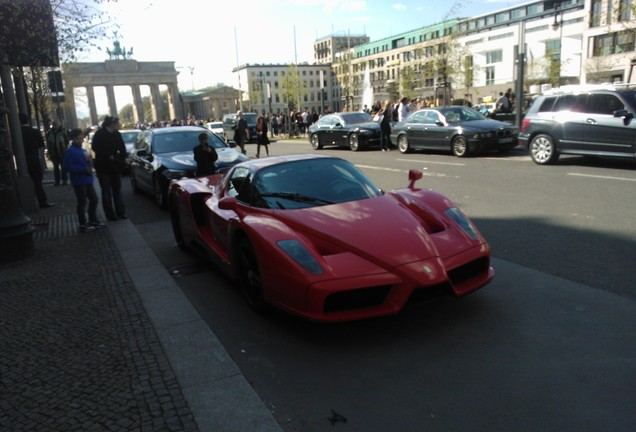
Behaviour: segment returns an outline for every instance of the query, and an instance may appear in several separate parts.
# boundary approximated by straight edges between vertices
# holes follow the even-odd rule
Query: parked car
[[[355,151],[368,148],[375,145],[380,146],[380,128],[379,123],[373,121],[370,114],[362,112],[341,112],[322,116],[318,121],[310,125],[308,131],[310,144],[314,150],[322,149],[325,146],[329,146],[333,145],[343,147],[348,147],[350,150]]]
[[[524,117],[519,138],[520,144],[528,149],[533,161],[541,166],[556,162],[560,154],[569,154],[593,156],[606,156],[632,158],[636,158],[636,122],[634,118],[636,111],[636,88],[632,86],[567,86],[547,92],[537,97]]]
[[[166,208],[168,187],[171,180],[195,176],[196,165],[192,150],[199,143],[198,136],[202,132],[208,134],[208,143],[217,150],[218,158],[215,164],[219,172],[227,171],[231,166],[248,159],[246,156],[232,148],[215,134],[200,126],[180,126],[173,127],[150,129],[143,131],[139,136],[131,154],[130,171],[130,180],[133,191],[137,193],[147,192],[152,194],[160,208]]]
[[[358,168],[344,159],[315,154],[303,155],[296,154],[252,160],[238,164],[225,173],[194,179],[183,179],[172,183],[170,189],[170,215],[175,238],[179,246],[200,252],[236,280],[249,305],[256,310],[272,305],[307,319],[328,322],[355,320],[398,313],[406,304],[441,294],[463,296],[487,284],[493,277],[488,244],[468,218],[447,198],[428,189],[415,188],[415,182],[422,177],[422,171],[410,170],[408,188],[385,192],[372,183]]]
[[[237,114],[236,113],[232,114],[224,114],[222,124],[223,134],[223,138],[226,142],[233,141],[234,133],[236,127],[237,121]],[[258,114],[254,113],[243,113],[243,118],[247,121],[248,129],[247,134],[247,138],[246,142],[256,142],[257,134],[257,130],[256,130]]]
[[[207,129],[216,134],[220,137],[223,138],[223,122],[221,121],[216,121],[214,122],[209,122],[204,125]]]
[[[400,152],[405,153],[418,149],[441,150],[448,150],[458,157],[465,157],[473,153],[495,150],[502,152],[510,151],[518,145],[518,128],[510,124],[487,118],[472,108],[460,106],[448,106],[422,109],[415,112],[402,122],[395,124],[390,137],[392,144],[397,145]]]
[[[126,165],[128,169],[130,162],[130,156],[133,149],[138,136],[142,131],[139,129],[127,129],[119,131],[124,141],[126,149]]]

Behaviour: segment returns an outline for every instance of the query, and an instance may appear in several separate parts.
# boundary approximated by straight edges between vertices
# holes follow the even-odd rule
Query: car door
[[[582,138],[574,149],[579,153],[584,154],[588,153],[612,155],[634,155],[634,145],[636,138],[636,124],[633,117],[620,116],[615,118],[614,113],[618,111],[625,113],[626,106],[617,95],[609,93],[590,93],[588,99],[583,121],[581,125],[581,132]]]
[[[238,215],[232,210],[221,210],[218,206],[218,202],[211,201],[211,206],[212,214],[210,227],[217,247],[217,253],[221,256],[227,256],[230,244],[229,233],[229,227],[231,220],[238,219]],[[228,179],[221,197],[235,197],[237,201],[245,204],[242,194],[245,195],[250,186],[250,180],[252,177],[252,172],[246,167],[235,167]]]
[[[331,144],[331,139],[333,123],[331,120],[333,119],[333,116],[323,116],[315,125],[315,133],[318,137],[319,144],[323,145],[327,145]]]
[[[150,131],[143,131],[137,141],[135,149],[136,154],[134,164],[134,175],[138,187],[146,191],[152,191],[152,161],[153,157],[151,148],[152,134]]]
[[[426,128],[422,137],[422,143],[424,147],[431,149],[448,149],[448,146],[449,126],[447,126],[446,119],[437,111],[432,110],[427,113]]]
[[[426,111],[418,111],[409,116],[404,122],[404,130],[411,148],[421,148],[423,145],[423,138],[426,128],[431,125],[427,123],[427,113]]]
[[[334,125],[332,129],[332,140],[335,145],[340,146],[348,146],[348,141],[347,143],[348,135],[349,127],[348,127],[345,119],[340,116],[334,116]]]
[[[552,118],[559,126],[560,132],[560,136],[555,136],[558,141],[557,146],[559,150],[564,152],[573,151],[581,147],[587,139],[585,134],[587,113],[586,115],[586,108],[588,97],[586,92],[581,94],[568,94],[560,96],[556,101],[553,109],[554,111]]]

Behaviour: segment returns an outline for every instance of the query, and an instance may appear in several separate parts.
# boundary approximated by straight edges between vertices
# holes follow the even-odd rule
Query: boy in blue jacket
[[[105,225],[97,219],[96,211],[98,203],[98,198],[93,185],[94,181],[92,157],[90,151],[85,150],[82,146],[84,135],[82,129],[73,129],[70,133],[71,145],[67,150],[64,156],[63,165],[65,169],[70,175],[70,181],[75,193],[77,200],[77,214],[80,225],[80,232],[92,232]],[[86,207],[88,200],[88,220],[87,222]]]

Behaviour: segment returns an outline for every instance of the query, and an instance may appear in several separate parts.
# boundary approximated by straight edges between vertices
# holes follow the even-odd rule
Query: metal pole
[[[515,91],[516,95],[515,106],[515,123],[517,127],[521,128],[523,114],[522,111],[524,104],[524,86],[525,52],[525,22],[521,21],[519,25],[519,37],[517,59],[517,78]]]
[[[236,27],[234,27],[235,43],[236,58],[237,64],[237,69],[239,93],[239,109],[243,112],[242,95],[241,85],[240,72],[240,68],[238,52],[238,44]]]

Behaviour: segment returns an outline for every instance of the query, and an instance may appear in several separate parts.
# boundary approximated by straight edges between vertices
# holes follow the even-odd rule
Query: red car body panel
[[[495,274],[490,263],[489,245],[471,224],[472,236],[445,214],[445,210],[456,208],[446,197],[429,190],[410,188],[391,191],[381,196],[335,204],[296,209],[274,209],[253,207],[237,201],[233,210],[220,209],[219,203],[223,198],[228,175],[216,175],[196,179],[184,179],[172,183],[170,199],[173,225],[177,223],[182,242],[201,251],[230,275],[237,276],[233,251],[236,235],[247,236],[257,257],[265,300],[270,304],[311,320],[330,322],[355,320],[398,313],[408,302],[440,292],[463,296],[487,284]],[[295,240],[305,247],[322,268],[322,274],[312,274],[281,249],[277,242],[282,240]],[[267,164],[265,159],[252,164]]]

